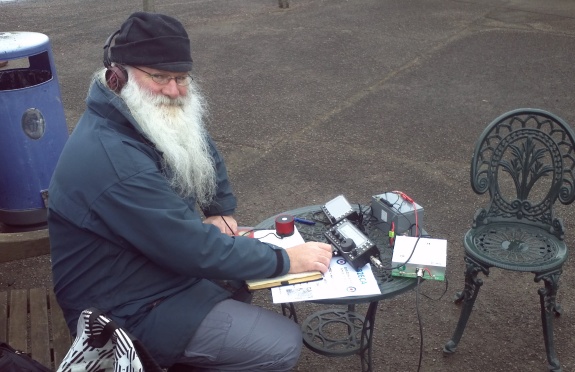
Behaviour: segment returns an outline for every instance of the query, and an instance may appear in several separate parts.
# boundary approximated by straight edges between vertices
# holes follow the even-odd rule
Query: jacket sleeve
[[[200,215],[172,190],[163,176],[155,170],[151,169],[127,178],[107,189],[92,206],[92,213],[85,222],[84,227],[96,231],[104,228],[93,224],[106,223],[106,230],[112,230],[105,235],[113,237],[115,244],[123,246],[126,251],[137,250],[151,261],[170,270],[189,276],[217,279],[237,279],[241,280],[271,277],[287,273],[289,269],[289,258],[283,249],[246,237],[231,237],[223,233],[215,226],[203,223]]]
[[[213,158],[215,163],[216,173],[216,181],[217,185],[216,194],[211,205],[203,209],[202,211],[206,217],[217,215],[230,215],[234,214],[237,204],[237,200],[233,193],[230,181],[229,180],[226,165],[213,140],[208,135],[208,139]]]

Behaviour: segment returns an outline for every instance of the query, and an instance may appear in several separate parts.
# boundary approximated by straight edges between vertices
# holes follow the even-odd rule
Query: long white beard
[[[216,179],[214,161],[210,153],[207,135],[203,122],[203,118],[206,111],[206,102],[197,85],[193,82],[188,87],[188,95],[174,99],[161,95],[154,95],[141,87],[130,77],[120,94],[146,136],[163,154],[163,166],[168,167],[168,179],[173,189],[181,196],[185,198],[194,196],[200,206],[208,206],[215,194],[216,186]]]

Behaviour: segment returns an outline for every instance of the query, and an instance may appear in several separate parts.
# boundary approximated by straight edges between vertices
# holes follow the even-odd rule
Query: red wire
[[[393,191],[393,193],[395,193],[401,196],[403,199],[412,204],[415,215],[415,228],[416,236],[418,236],[418,230],[419,232],[418,223],[418,216],[416,204],[413,199],[403,192],[401,191]]]

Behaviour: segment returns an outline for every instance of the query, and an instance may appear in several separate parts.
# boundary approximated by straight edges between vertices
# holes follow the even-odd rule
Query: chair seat
[[[485,225],[469,230],[466,234],[464,240],[466,254],[484,264],[490,267],[496,267],[509,270],[528,272],[547,272],[562,266],[567,258],[567,248],[564,242],[553,235],[540,228],[520,223],[500,223],[496,225]]]

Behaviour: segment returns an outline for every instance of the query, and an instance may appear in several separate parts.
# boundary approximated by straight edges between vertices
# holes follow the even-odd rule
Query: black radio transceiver
[[[379,251],[375,244],[367,237],[351,222],[345,218],[327,230],[324,234],[327,239],[346,260],[356,271],[361,268],[366,264],[370,262],[379,268],[383,266],[377,257],[379,256]]]

